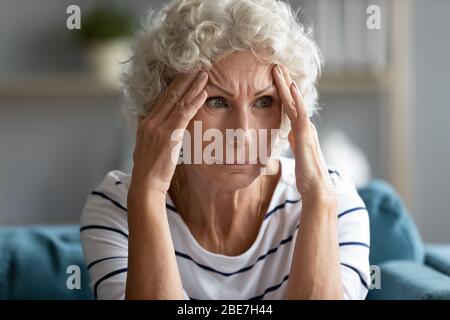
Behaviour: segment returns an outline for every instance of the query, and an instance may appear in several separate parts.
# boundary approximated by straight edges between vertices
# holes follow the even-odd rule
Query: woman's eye
[[[217,108],[217,109],[229,107],[228,106],[225,100],[226,99],[224,99],[220,97],[213,97],[208,99],[207,99],[205,103],[208,106],[212,108]]]
[[[272,97],[268,96],[265,96],[256,101],[255,106],[258,108],[266,108],[271,106],[273,101]]]

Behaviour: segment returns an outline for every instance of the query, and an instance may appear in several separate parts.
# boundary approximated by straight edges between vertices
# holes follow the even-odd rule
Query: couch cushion
[[[22,227],[0,227],[0,299],[92,299],[92,294],[89,288],[89,276],[84,263],[80,241],[78,224],[69,226],[44,226]],[[70,290],[67,286],[67,280],[71,274],[67,274],[67,268],[73,264],[80,268],[81,289],[74,289]]]
[[[382,262],[390,260],[413,260],[419,262],[424,262],[424,246],[419,233],[411,217],[399,196],[391,186],[385,182],[380,180],[374,180],[366,186],[357,190],[365,203],[369,213],[371,242],[370,263],[378,265]]]
[[[426,248],[426,252],[425,263],[435,269],[441,272],[450,276],[450,244],[427,244]]]
[[[446,300],[450,299],[450,277],[439,272],[423,264],[414,261],[398,260],[394,260],[379,264],[381,272],[380,277],[380,289],[370,289],[367,299],[374,300]]]

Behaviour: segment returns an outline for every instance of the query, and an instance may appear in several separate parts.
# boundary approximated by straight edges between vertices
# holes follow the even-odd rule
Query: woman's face
[[[271,129],[279,129],[281,122],[281,104],[276,87],[271,74],[273,64],[260,62],[249,52],[239,52],[229,55],[215,64],[212,69],[208,71],[208,82],[206,86],[208,97],[206,101],[189,124],[187,128],[191,136],[191,152],[194,153],[194,144],[199,142],[194,138],[194,123],[199,128],[201,123],[201,130],[202,138],[207,129],[218,129],[214,132],[220,132],[223,138],[221,145],[222,154],[214,152],[204,152],[201,164],[190,164],[186,166],[186,170],[192,170],[197,174],[207,178],[210,182],[229,189],[239,189],[247,186],[259,175],[263,160],[259,157],[261,145],[268,149],[263,154],[270,155],[271,145]],[[206,164],[204,157],[209,154],[213,155],[216,164]],[[201,143],[203,151],[215,140],[207,141],[203,138]],[[232,129],[231,133],[236,134],[239,138],[233,139],[228,129]],[[254,148],[255,152],[250,152],[250,148]],[[264,138],[264,131],[268,135]],[[238,161],[238,154],[242,155]]]

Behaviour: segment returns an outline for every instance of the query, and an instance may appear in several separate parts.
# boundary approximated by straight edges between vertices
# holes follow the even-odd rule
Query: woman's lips
[[[215,159],[214,162],[216,164],[231,166],[236,166],[253,165],[258,164],[258,162],[257,160],[251,161],[245,161],[242,163],[237,163],[237,160],[236,162],[228,163]]]

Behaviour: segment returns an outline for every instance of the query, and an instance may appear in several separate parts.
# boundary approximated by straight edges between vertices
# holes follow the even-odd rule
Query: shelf
[[[93,76],[85,74],[50,74],[46,75],[38,75],[7,77],[0,78],[0,99],[68,99],[111,99],[119,97],[122,94],[118,87],[110,86],[104,84]],[[338,73],[332,74],[323,74],[319,80],[318,89],[320,94],[339,93],[337,94],[380,93],[385,89],[387,81],[387,74],[354,73],[342,74]]]
[[[33,75],[9,77],[0,77],[0,99],[57,99],[107,99],[117,97],[121,94],[119,88],[109,85],[103,84],[93,76],[85,74],[50,74],[46,75]]]
[[[386,89],[388,81],[388,77],[387,73],[326,73],[328,74],[323,74],[318,83],[318,87],[319,93],[324,94],[376,94],[383,93]]]

